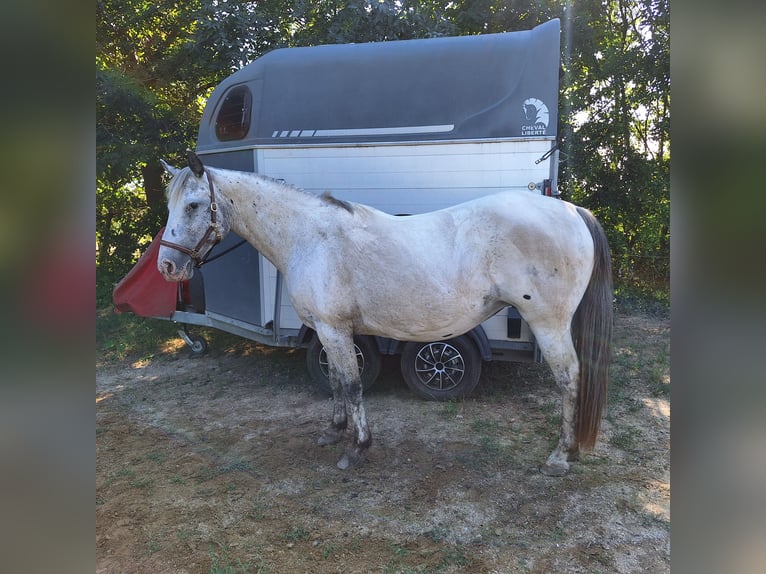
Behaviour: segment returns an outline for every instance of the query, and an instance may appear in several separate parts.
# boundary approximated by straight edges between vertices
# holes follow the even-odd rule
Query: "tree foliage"
[[[567,157],[562,168],[565,189],[572,200],[593,210],[601,220],[610,238],[618,283],[641,284],[666,288],[669,275],[669,124],[670,102],[669,43],[669,8],[667,0],[622,0],[597,4],[577,3],[570,19],[571,31],[564,49],[563,64],[565,71],[562,108],[570,111],[561,115]]]
[[[564,197],[593,210],[603,223],[611,241],[618,283],[666,288],[669,274],[669,152],[670,141],[669,0],[265,0],[257,2],[218,0],[101,0],[97,2],[97,220],[98,270],[109,281],[126,272],[164,220],[165,213],[160,158],[181,162],[181,153],[194,143],[205,99],[222,79],[269,50],[282,47],[488,33],[527,29],[557,16],[562,22],[562,57],[559,129],[562,155],[560,185]]]

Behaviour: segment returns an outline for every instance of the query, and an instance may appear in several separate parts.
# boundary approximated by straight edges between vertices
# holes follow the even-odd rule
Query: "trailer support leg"
[[[191,348],[193,346],[193,342],[188,332],[186,325],[184,325],[178,332],[179,337],[183,340],[186,345]]]

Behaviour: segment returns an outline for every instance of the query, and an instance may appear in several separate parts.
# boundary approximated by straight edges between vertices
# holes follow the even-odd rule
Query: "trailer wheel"
[[[199,356],[203,355],[207,352],[208,348],[208,344],[205,338],[199,335],[189,336],[191,343],[189,346],[190,351],[193,356]]]
[[[401,370],[404,379],[409,388],[421,397],[430,400],[443,401],[467,396],[475,389],[479,382],[481,373],[481,357],[474,343],[464,335],[449,340],[425,343],[410,342],[405,345],[401,358]]]
[[[358,366],[360,370],[361,381],[363,390],[368,390],[374,383],[380,373],[381,365],[381,356],[372,338],[358,335],[354,340]],[[307,351],[307,367],[312,381],[323,391],[328,394],[332,394],[329,378],[328,361],[324,347],[317,336],[314,336],[308,346]]]

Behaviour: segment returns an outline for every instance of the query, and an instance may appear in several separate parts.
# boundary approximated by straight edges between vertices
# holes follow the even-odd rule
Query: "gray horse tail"
[[[611,356],[611,344],[613,321],[613,293],[611,257],[607,239],[602,227],[590,211],[578,206],[578,211],[589,230],[594,242],[594,266],[588,286],[573,318],[572,327],[572,334],[580,365],[578,401],[576,428],[576,438],[581,447],[590,448],[594,446],[607,402],[608,372]]]

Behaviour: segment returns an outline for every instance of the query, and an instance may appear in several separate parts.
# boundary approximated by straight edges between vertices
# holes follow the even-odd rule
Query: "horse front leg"
[[[341,378],[338,371],[333,362],[328,363],[329,377],[333,398],[333,415],[329,427],[323,431],[317,443],[321,446],[336,444],[342,439],[348,423],[346,405]]]
[[[562,414],[559,438],[557,445],[541,468],[542,473],[549,476],[564,476],[570,468],[570,462],[577,460],[579,453],[579,446],[576,435],[577,400],[578,394],[579,370],[579,361],[568,329],[564,329],[554,334],[537,336],[542,352],[552,371],[558,386],[562,393]]]
[[[346,451],[337,464],[338,468],[345,469],[362,461],[364,455],[372,443],[372,439],[363,402],[361,381],[359,375],[354,352],[354,377],[343,379],[343,389],[346,403],[350,407],[355,433],[352,445]]]
[[[324,346],[328,360],[335,401],[332,429],[340,430],[341,434],[335,442],[343,435],[339,425],[346,425],[346,412],[350,409],[354,430],[354,438],[351,446],[336,465],[340,468],[345,469],[356,464],[362,460],[364,454],[371,444],[372,440],[363,400],[361,380],[354,347],[353,335],[350,331],[325,328],[316,329]],[[324,436],[331,439],[335,436],[326,431]]]

